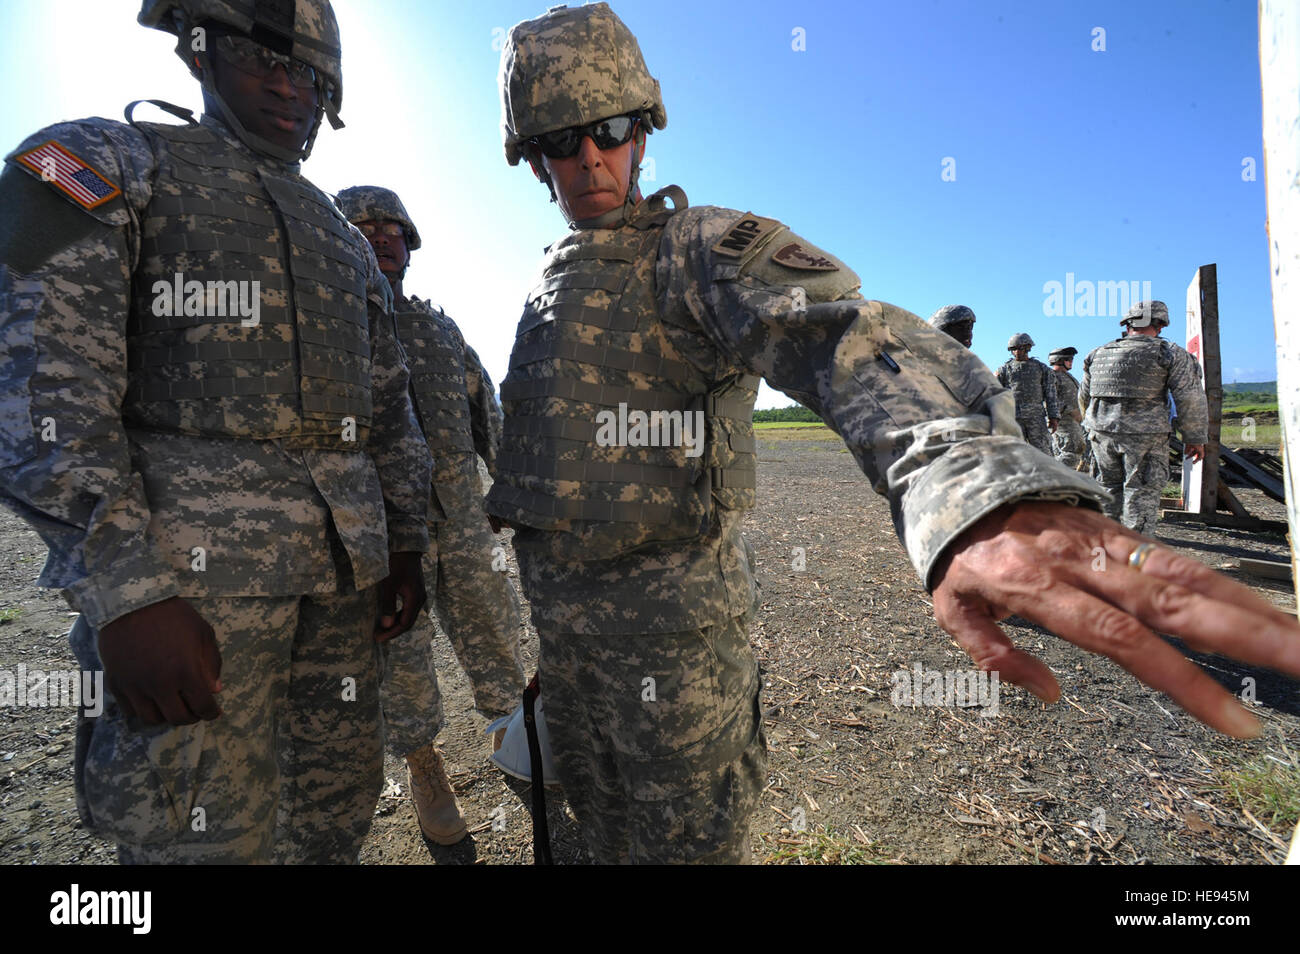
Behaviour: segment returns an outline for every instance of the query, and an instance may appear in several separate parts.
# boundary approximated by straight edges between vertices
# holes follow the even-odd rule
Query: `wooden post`
[[[1182,484],[1185,510],[1213,515],[1217,510],[1220,436],[1222,412],[1222,392],[1217,293],[1217,266],[1211,263],[1198,269],[1187,289],[1187,319],[1186,348],[1200,364],[1209,413],[1209,426],[1204,460],[1194,463],[1184,458]]]
[[[1300,496],[1297,492],[1300,469],[1300,12],[1291,0],[1261,0],[1259,11],[1263,135],[1275,333],[1277,341],[1278,397],[1282,431],[1285,484],[1294,580],[1300,581],[1300,574],[1296,574],[1297,542],[1300,538]],[[1300,824],[1290,845],[1287,864],[1300,864]]]

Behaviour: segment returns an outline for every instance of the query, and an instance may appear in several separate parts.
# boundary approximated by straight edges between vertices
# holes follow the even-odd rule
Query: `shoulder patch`
[[[712,251],[719,256],[739,260],[760,244],[762,240],[777,230],[786,228],[781,222],[747,213],[729,227],[721,239],[712,246]]]
[[[802,245],[798,243],[789,243],[784,246],[773,255],[773,261],[792,269],[811,271],[839,271],[839,265],[829,258],[814,251],[809,251]]]
[[[53,186],[85,210],[93,209],[121,195],[121,189],[104,175],[54,140],[49,140],[34,148],[13,156],[13,160],[33,172],[43,181]]]

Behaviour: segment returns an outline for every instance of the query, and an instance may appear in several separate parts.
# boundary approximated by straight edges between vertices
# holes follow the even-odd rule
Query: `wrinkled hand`
[[[128,613],[104,626],[98,633],[98,652],[104,668],[106,685],[125,714],[147,725],[187,725],[220,717],[223,713],[215,695],[223,689],[220,680],[222,661],[214,630],[187,601],[175,596]]]
[[[1300,625],[1254,593],[1194,560],[1161,547],[1152,552],[1139,571],[1127,563],[1137,545],[1147,540],[1096,512],[1048,502],[1025,502],[996,509],[959,536],[938,566],[933,596],[935,617],[984,671],[1000,671],[1000,679],[1019,684],[1049,703],[1059,699],[1060,687],[1045,663],[1015,647],[995,623],[1013,614],[1047,627],[1061,637],[1092,652],[1108,656],[1146,684],[1169,695],[1196,718],[1228,734],[1244,738],[1259,734],[1259,722],[1192,661],[1155,635],[1154,630],[1180,638],[1195,651],[1218,653],[1300,677]]]
[[[390,574],[379,583],[379,613],[374,636],[376,642],[384,642],[409,630],[414,624],[427,598],[421,563],[422,554],[417,552],[390,553]],[[401,601],[400,614],[397,605],[398,597]]]
[[[1049,428],[1052,433],[1054,433],[1057,431],[1059,424],[1059,418],[1049,418],[1048,421]]]
[[[1205,451],[1205,444],[1190,444],[1185,446],[1184,451],[1186,457],[1198,462],[1204,459]]]

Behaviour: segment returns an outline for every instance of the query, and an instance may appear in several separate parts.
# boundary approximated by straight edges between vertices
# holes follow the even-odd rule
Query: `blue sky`
[[[992,368],[1005,361],[1007,337],[1027,330],[1037,342],[1035,357],[1068,343],[1085,352],[1118,334],[1118,315],[1046,314],[1047,282],[1147,282],[1175,318],[1166,336],[1183,343],[1186,288],[1199,264],[1218,263],[1224,381],[1276,378],[1261,140],[1257,13],[1253,0],[1171,3],[948,2],[943,0],[897,3],[625,0],[611,4],[635,32],[664,93],[670,125],[649,140],[654,188],[676,182],[695,204],[721,205],[776,218],[854,266],[865,293],[927,316],[944,303],[966,303],[978,313],[974,350]],[[501,37],[514,22],[544,13],[546,2],[391,2],[336,0],[344,47],[344,131],[323,131],[304,173],[328,192],[366,181],[401,192],[425,239],[408,274],[407,291],[439,301],[460,325],[498,383],[504,373],[515,324],[542,248],[564,232],[563,220],[525,168],[506,165],[501,148],[496,80]],[[94,115],[118,118],[127,100],[154,96],[199,109],[198,91],[163,36],[133,23],[140,5],[126,0],[12,0],[0,6],[0,81],[8,92],[0,132],[5,151],[48,122]],[[768,391],[759,406],[783,406],[789,399]]]

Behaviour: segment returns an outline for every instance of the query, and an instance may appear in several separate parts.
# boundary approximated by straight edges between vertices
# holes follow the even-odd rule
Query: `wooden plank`
[[[1287,562],[1242,558],[1238,559],[1238,568],[1252,575],[1264,578],[1281,580],[1292,581],[1292,572],[1291,565]]]
[[[1247,517],[1251,515],[1235,496],[1221,476],[1218,481],[1219,493],[1219,507],[1241,517]]]
[[[1265,520],[1252,517],[1240,517],[1233,514],[1219,513],[1211,514],[1182,510],[1165,510],[1160,513],[1160,521],[1178,523],[1202,523],[1208,526],[1216,526],[1228,529],[1240,529],[1260,532],[1287,533],[1288,525],[1285,521]]]
[[[1200,364],[1209,413],[1209,427],[1204,459],[1198,463],[1183,459],[1183,495],[1189,510],[1205,513],[1215,513],[1218,502],[1218,475],[1222,404],[1221,362],[1219,346],[1219,322],[1217,292],[1217,265],[1210,264],[1199,267],[1187,289],[1186,348]]]
[[[1276,501],[1285,503],[1286,497],[1283,484],[1236,452],[1225,448],[1220,450],[1220,454],[1231,467],[1245,476],[1261,490]]]

